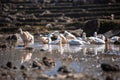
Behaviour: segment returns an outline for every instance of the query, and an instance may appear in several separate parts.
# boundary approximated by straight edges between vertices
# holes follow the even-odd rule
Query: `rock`
[[[88,74],[78,73],[77,74],[73,74],[74,78],[79,79],[84,79],[84,78],[88,79],[89,77],[89,75]]]
[[[41,63],[37,61],[33,61],[32,68],[36,68],[41,69],[42,65]]]
[[[14,65],[13,69],[17,69],[16,65],[15,67]]]
[[[43,57],[42,62],[43,60],[44,65],[50,67],[55,66],[55,63],[53,59],[47,57]]]
[[[17,40],[17,35],[13,34],[11,37],[11,39],[16,40]]]
[[[0,34],[0,39],[3,39],[5,36],[2,34]]]
[[[67,75],[66,78],[70,79],[74,79],[74,74],[71,73]]]
[[[7,73],[2,73],[1,76],[7,76]]]
[[[17,41],[18,35],[16,34],[11,34],[13,35],[9,35],[6,39],[7,40],[12,40]]]
[[[67,68],[67,66],[61,66],[58,70],[59,73],[67,74],[71,72],[71,70],[70,72]]]
[[[25,47],[25,50],[32,51],[34,51],[34,48],[32,47]]]
[[[95,19],[88,21],[83,29],[87,36],[93,36],[94,32],[98,32],[100,27],[100,21],[98,19]]]
[[[12,68],[13,64],[12,66],[12,62],[7,62],[6,66],[9,68]]]
[[[40,49],[40,51],[46,51],[44,49]]]
[[[8,61],[10,62],[7,62],[6,66],[11,69],[12,68],[13,69],[17,69],[17,67],[15,66],[13,66],[12,62]]]
[[[114,44],[119,45],[120,43],[120,41],[115,41]]]
[[[5,69],[6,69],[7,71],[8,67],[2,65],[1,67],[0,65],[0,68]]]
[[[105,80],[114,80],[111,76],[107,76]]]
[[[0,44],[0,48],[5,49],[7,48],[7,45],[6,44],[2,44],[1,46]]]
[[[0,34],[0,38],[3,38],[5,36],[2,34]]]
[[[115,71],[113,72],[117,71],[120,71],[120,69],[118,65],[111,64],[103,63],[101,65],[102,70],[106,72]]]
[[[23,75],[24,80],[28,79],[28,78],[30,75],[28,71],[23,71],[22,75]]]
[[[45,74],[41,74],[38,79],[41,80],[52,80],[48,78],[50,77],[49,76]]]
[[[60,80],[58,79],[62,80],[66,80],[64,79],[68,76],[66,75],[57,74],[57,79]]]
[[[20,69],[22,70],[26,70],[26,67],[23,65],[21,65]]]

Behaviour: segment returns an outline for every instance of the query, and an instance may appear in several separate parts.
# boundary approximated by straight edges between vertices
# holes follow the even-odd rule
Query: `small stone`
[[[114,44],[119,45],[120,43],[119,41],[115,41]]]
[[[58,72],[67,74],[71,72],[66,68],[68,67],[65,66],[61,66],[58,70]]]
[[[108,76],[107,76],[105,80],[114,80],[112,77]]]
[[[6,73],[2,73],[1,76],[7,76],[7,74]]]
[[[36,68],[36,67],[40,69],[41,69],[42,64],[41,63],[37,61],[33,61],[32,68]]]
[[[102,63],[101,66],[102,70],[107,72],[114,71],[119,71],[120,70],[118,65],[110,64]]]
[[[23,65],[21,65],[20,69],[23,70],[27,68]]]
[[[8,67],[2,65],[1,68],[4,69],[8,69]]]
[[[12,62],[8,62],[6,65],[8,68],[12,68]]]
[[[35,49],[32,47],[25,47],[25,50],[33,51]]]
[[[50,80],[48,79],[49,77],[49,76],[45,74],[41,74],[38,78],[40,80]]]
[[[40,49],[40,51],[46,51],[44,49]]]
[[[87,74],[77,73],[79,74],[73,74],[74,76],[74,78],[89,78],[89,75]]]
[[[57,74],[57,78],[60,79],[64,79],[68,76],[66,75],[65,75]]]
[[[74,75],[71,73],[66,76],[68,78],[74,78]]]
[[[24,79],[28,78],[30,74],[26,71],[23,71],[23,77]]]
[[[15,67],[14,65],[13,69],[17,69],[16,65]]]
[[[44,64],[44,65],[50,67],[55,66],[55,63],[53,59],[51,58],[45,57],[44,56],[42,60]]]
[[[0,44],[0,48],[5,49],[7,48],[7,45],[6,44],[2,44],[1,46]]]

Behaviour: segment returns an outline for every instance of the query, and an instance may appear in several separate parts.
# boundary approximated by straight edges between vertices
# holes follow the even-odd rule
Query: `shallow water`
[[[101,80],[105,77],[102,76],[104,76],[100,67],[100,64],[104,62],[105,63],[114,63],[120,65],[120,45],[107,44],[103,45],[76,45],[78,46],[72,45],[67,45],[69,44],[63,45],[53,45],[43,44],[36,42],[35,44],[30,47],[35,47],[34,51],[30,51],[26,50],[22,47],[17,47],[10,49],[1,50],[0,55],[0,66],[3,65],[4,65],[9,61],[13,62],[13,65],[17,67],[18,68],[20,68],[20,65],[23,64],[28,66],[29,65],[30,65],[33,60],[37,59],[41,60],[44,56],[46,56],[50,57],[54,59],[56,64],[55,67],[46,69],[43,72],[46,74],[51,76],[54,75],[58,74],[57,69],[63,65],[65,65],[74,73],[87,73],[91,75],[96,75],[94,76],[100,77]],[[120,78],[119,73],[113,77],[118,78],[115,80],[119,80]],[[41,51],[42,50],[44,51]]]

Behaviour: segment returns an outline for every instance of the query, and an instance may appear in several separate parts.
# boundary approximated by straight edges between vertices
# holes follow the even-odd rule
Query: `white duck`
[[[53,33],[48,34],[48,39],[47,37],[48,41],[48,44],[61,44],[61,39],[59,35],[59,32],[58,31],[54,31]]]
[[[86,38],[86,33],[84,31],[82,35],[82,40],[84,44],[90,44],[90,41],[89,43],[87,36]]]
[[[63,34],[59,34],[60,37],[62,41],[60,42],[63,44],[67,44],[68,42],[66,38]]]
[[[86,44],[88,43],[82,40],[83,39],[78,39],[72,34],[67,31],[65,31],[65,35],[67,39],[69,44],[72,45],[79,45]]]
[[[21,64],[25,62],[31,61],[30,60],[32,56],[32,53],[26,53],[28,52],[24,53],[21,60]]]
[[[79,40],[87,41],[86,33],[84,31],[82,34],[82,37],[77,37],[78,41]]]
[[[82,35],[82,40],[86,41],[87,40],[86,33],[84,31]]]
[[[48,37],[46,36],[40,35],[40,41],[44,44],[48,44],[49,42]]]
[[[89,37],[89,41],[94,44],[105,44],[105,40],[102,39],[97,37],[97,32],[94,32],[94,36],[93,37]]]
[[[67,31],[64,31],[64,35],[67,39],[69,41],[70,40],[77,39],[74,35]]]
[[[40,41],[44,44],[58,44],[60,41],[60,37],[58,36],[58,32],[56,31],[52,33],[51,33],[46,36],[40,35]]]
[[[118,36],[114,36],[110,38],[110,42],[114,43],[115,42],[117,41],[120,42],[120,37]]]
[[[20,36],[23,41],[25,47],[26,46],[29,44],[34,44],[34,36],[27,31],[24,31],[20,28],[19,27],[20,32]]]

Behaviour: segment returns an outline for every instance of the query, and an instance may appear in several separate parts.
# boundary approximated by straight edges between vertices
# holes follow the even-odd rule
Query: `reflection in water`
[[[102,54],[101,53],[103,54],[107,52],[115,52],[120,53],[120,46],[118,45],[109,44],[105,45],[104,44],[102,45],[85,45],[73,46],[72,44],[72,46],[68,44],[60,45],[51,45],[45,44],[44,46],[43,44],[41,48],[45,50],[47,50],[47,51],[52,53],[52,51],[58,51],[61,55],[65,53],[76,53],[81,52],[85,55],[89,53],[94,53],[92,54],[97,55],[98,53]]]
[[[120,55],[120,45],[118,45],[106,44],[106,49],[105,47],[106,54],[109,54]]]
[[[28,52],[30,53],[24,53],[21,59],[21,64],[25,63],[23,62],[28,62],[31,58],[32,57],[32,53]]]
[[[119,45],[115,45],[111,44],[107,43],[109,44],[95,45],[92,44],[88,45],[74,45],[64,44],[56,45],[42,44],[35,43],[34,45],[28,45],[34,47],[35,48],[39,48],[49,52],[52,54],[52,51],[56,51],[60,53],[61,55],[67,52],[72,53],[82,52],[85,56],[87,53],[94,53],[92,54],[97,55],[99,53],[104,53],[110,51],[114,51],[112,52],[117,51],[118,51],[119,53],[120,49]],[[19,41],[17,42],[9,42],[10,45],[12,45],[16,46],[20,44],[23,44]],[[18,46],[17,49],[24,48],[22,46]]]
[[[99,52],[104,53],[105,51],[105,45],[83,45],[77,46],[79,45],[75,46],[72,46],[68,44],[60,45],[51,45],[45,44],[41,46],[41,49],[47,50],[47,51],[52,53],[52,51],[57,51],[62,55],[64,53],[73,53],[82,52],[85,56],[87,52],[88,53],[91,52],[94,53],[96,56],[98,53]]]
[[[52,51],[57,51],[61,53],[59,54],[63,54],[64,50],[67,49],[67,44],[65,45],[55,45],[43,44],[41,47],[41,49],[45,50],[52,53]]]
[[[11,51],[7,50],[4,52],[5,51],[1,51],[0,56],[0,65],[7,63],[7,61],[12,61],[15,66],[17,65],[18,67],[22,64],[26,64],[26,65],[30,63],[30,61],[31,61],[37,58],[37,59],[41,60],[42,58],[46,56],[54,59],[56,64],[55,67],[49,70],[45,70],[44,73],[49,75],[53,75],[57,74],[57,70],[63,65],[67,65],[70,68],[76,73],[83,72],[83,73],[86,72],[88,73],[97,75],[98,74],[100,75],[101,70],[99,66],[101,64],[99,63],[105,62],[109,63],[113,62],[115,63],[119,63],[120,66],[120,45],[107,44],[101,45],[82,45],[76,46],[72,45],[72,46],[68,44],[60,45],[52,45],[36,43],[31,47],[35,48],[34,52],[25,51],[23,47],[15,47],[15,49],[11,49]],[[113,54],[118,55],[116,56],[108,56],[109,55],[110,55]],[[40,51],[41,49],[46,50],[44,51]],[[107,57],[105,56],[107,55]],[[103,80],[102,78],[101,80]]]
[[[97,55],[99,53],[104,53],[110,51],[118,51],[119,53],[120,49],[119,45],[108,44],[96,45],[91,44],[93,45],[89,44],[91,45],[72,45],[66,44],[56,45],[42,44],[35,43],[34,45],[30,45],[35,48],[42,49],[51,53],[51,55],[53,51],[56,51],[60,53],[61,55],[65,53],[76,53],[81,52],[85,55],[89,53],[94,53],[92,54]],[[24,48],[22,47],[17,47],[17,49]]]

